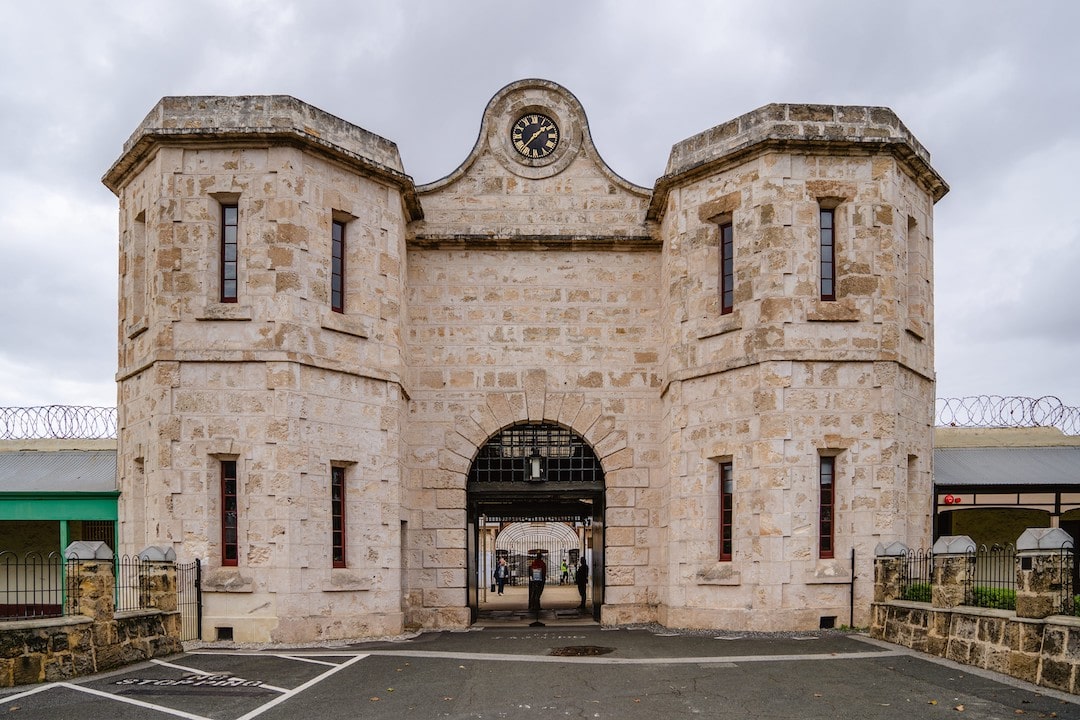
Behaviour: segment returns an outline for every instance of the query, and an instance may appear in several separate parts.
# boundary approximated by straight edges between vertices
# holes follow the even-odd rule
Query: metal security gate
[[[583,548],[571,523],[521,523],[525,528],[510,526],[496,537],[495,545],[497,558],[505,558],[510,568],[509,585],[528,585],[528,569],[537,551],[541,549],[547,566],[547,585],[553,585],[574,583],[573,573],[580,558]],[[567,577],[562,576],[561,565],[567,563]],[[559,526],[564,532],[557,532]],[[510,536],[505,541],[502,536]]]
[[[603,602],[603,524],[605,501],[605,480],[601,461],[587,441],[569,428],[550,423],[522,423],[508,426],[488,439],[473,459],[467,480],[467,600],[474,622],[478,617],[481,589],[487,590],[495,560],[504,556],[511,566],[511,584],[525,584],[530,551],[544,550],[548,566],[548,584],[561,581],[561,563],[566,559],[568,567],[584,553],[589,562],[593,616],[598,620]],[[496,540],[513,526],[534,526],[536,533],[525,533],[513,542]],[[569,537],[557,541],[556,527],[560,525]]]
[[[181,641],[202,640],[201,561],[197,559],[189,563],[176,565],[176,569],[178,600],[178,609],[181,614]]]

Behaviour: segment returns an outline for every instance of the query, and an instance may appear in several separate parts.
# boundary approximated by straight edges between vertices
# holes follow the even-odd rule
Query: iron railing
[[[931,602],[932,586],[933,553],[928,550],[917,549],[905,552],[902,557],[900,581],[900,599],[921,602]]]
[[[1061,614],[1068,615],[1080,615],[1080,589],[1077,585],[1077,578],[1080,573],[1080,558],[1075,552],[1073,542],[1066,541],[1060,550],[1060,566],[1062,575],[1061,590]]]
[[[79,613],[79,578],[77,561],[66,561],[57,553],[42,554],[37,552],[29,552],[21,556],[11,551],[1,551],[0,556],[0,620],[11,620],[54,617]]]
[[[178,601],[178,609],[181,614],[181,641],[187,641],[201,639],[202,610],[201,599],[201,564],[198,558],[189,563],[176,565]]]
[[[117,612],[123,612],[148,608],[151,604],[149,595],[150,587],[150,580],[149,576],[150,564],[138,556],[131,556],[125,555],[115,558],[114,564],[115,595],[115,608]]]
[[[1014,610],[1016,601],[1016,552],[1014,547],[1010,544],[1006,545],[982,546],[966,554],[968,559],[965,581],[965,605],[995,609]]]

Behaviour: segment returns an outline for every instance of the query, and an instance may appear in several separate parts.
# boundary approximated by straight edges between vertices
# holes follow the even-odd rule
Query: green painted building
[[[116,443],[114,439],[90,440],[50,440],[0,440],[0,552],[10,552],[22,557],[29,553],[38,553],[44,556],[59,552],[71,542],[79,540],[101,540],[114,549],[118,546],[116,532],[118,492],[116,488]]]

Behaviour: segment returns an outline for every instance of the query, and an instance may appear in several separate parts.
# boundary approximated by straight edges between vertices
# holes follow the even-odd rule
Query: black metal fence
[[[1080,559],[1075,552],[1073,543],[1066,542],[1060,550],[1061,557],[1060,561],[1062,569],[1062,591],[1061,600],[1062,614],[1071,615],[1080,615],[1080,587],[1078,587],[1077,579],[1080,574]]]
[[[176,565],[176,571],[178,598],[178,609],[181,614],[182,625],[181,640],[186,641],[201,639],[202,610],[201,597],[201,561],[197,559],[189,563]]]
[[[73,562],[65,562],[58,553],[43,554],[36,552],[29,552],[21,556],[11,551],[1,551],[0,556],[0,620],[58,617],[68,614],[78,614],[78,564]]]
[[[80,614],[80,560],[63,560],[59,553],[42,554],[34,551],[21,555],[10,551],[0,551],[0,621],[58,617]],[[115,608],[118,612],[147,609],[153,606],[151,572],[152,563],[137,556],[123,556],[113,560]],[[181,613],[182,641],[201,639],[201,564],[197,559],[189,563],[176,565],[177,610]]]
[[[900,587],[900,598],[904,600],[923,602],[931,602],[933,559],[932,551],[918,549],[904,552],[901,568]]]
[[[136,556],[123,555],[114,560],[114,573],[116,593],[115,604],[116,611],[120,612],[144,609],[149,607],[149,563]]]
[[[1016,602],[1016,555],[1015,546],[1007,545],[981,546],[967,554],[968,562],[965,580],[965,605],[994,609],[1014,610]]]

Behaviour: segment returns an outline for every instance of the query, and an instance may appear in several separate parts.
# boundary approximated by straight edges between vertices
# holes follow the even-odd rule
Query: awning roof
[[[0,492],[112,492],[117,491],[116,450],[58,450],[54,451],[21,451],[0,453]]]
[[[939,448],[934,450],[934,482],[936,486],[1021,485],[1074,485],[1080,490],[1080,447],[1014,447]]]

